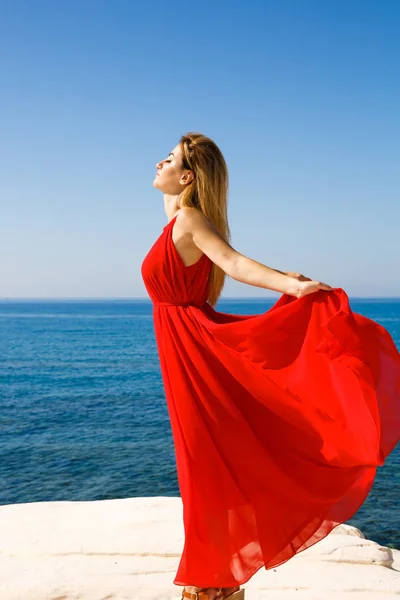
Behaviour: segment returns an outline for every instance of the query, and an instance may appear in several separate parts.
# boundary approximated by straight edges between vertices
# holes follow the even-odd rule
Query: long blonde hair
[[[229,243],[230,239],[230,233],[227,215],[228,191],[229,184],[228,171],[226,163],[222,153],[216,144],[209,138],[199,133],[189,132],[181,137],[179,142],[182,150],[182,168],[193,170],[195,176],[192,182],[186,186],[180,197],[180,207],[190,207],[199,209],[207,220],[212,223],[222,238]],[[224,287],[226,273],[213,262],[211,269],[208,287],[208,302],[214,307]]]

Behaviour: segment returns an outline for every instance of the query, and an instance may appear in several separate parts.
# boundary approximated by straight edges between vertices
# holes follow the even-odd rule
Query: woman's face
[[[193,179],[193,172],[188,170],[182,170],[182,155],[179,143],[169,154],[168,157],[156,164],[157,173],[153,182],[153,186],[160,190],[165,194],[174,195],[179,195],[187,184]]]

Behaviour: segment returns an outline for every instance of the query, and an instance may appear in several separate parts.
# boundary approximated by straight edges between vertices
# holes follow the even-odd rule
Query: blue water
[[[179,496],[173,444],[155,342],[150,301],[0,301],[0,504],[63,500],[93,500],[142,496]],[[361,528],[366,536],[386,545],[400,548],[400,450],[398,446],[378,472],[375,484],[364,505],[349,523]],[[400,345],[400,299],[350,299],[353,310],[379,322],[390,332],[399,349]],[[267,310],[275,301],[270,299],[232,300],[219,301],[217,309],[230,313],[253,314]]]

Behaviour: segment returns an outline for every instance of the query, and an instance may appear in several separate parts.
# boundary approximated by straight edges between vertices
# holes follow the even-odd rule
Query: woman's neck
[[[171,220],[175,215],[179,209],[179,195],[174,195],[164,194],[164,208],[169,220]]]

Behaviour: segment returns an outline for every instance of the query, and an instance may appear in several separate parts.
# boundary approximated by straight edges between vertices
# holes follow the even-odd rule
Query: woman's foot
[[[185,586],[184,591],[191,593],[199,593],[201,592],[209,597],[207,600],[223,600],[232,594],[240,589],[240,586],[237,586],[229,588],[201,588],[193,586]]]
[[[240,586],[234,586],[236,587],[226,588],[221,588],[221,589],[223,593],[222,599],[223,598],[227,597],[240,589]]]
[[[203,588],[192,586],[185,586],[183,591],[193,594],[197,592],[198,593],[202,592],[203,594],[208,595],[208,599],[206,600],[216,600],[218,596],[219,588]]]

